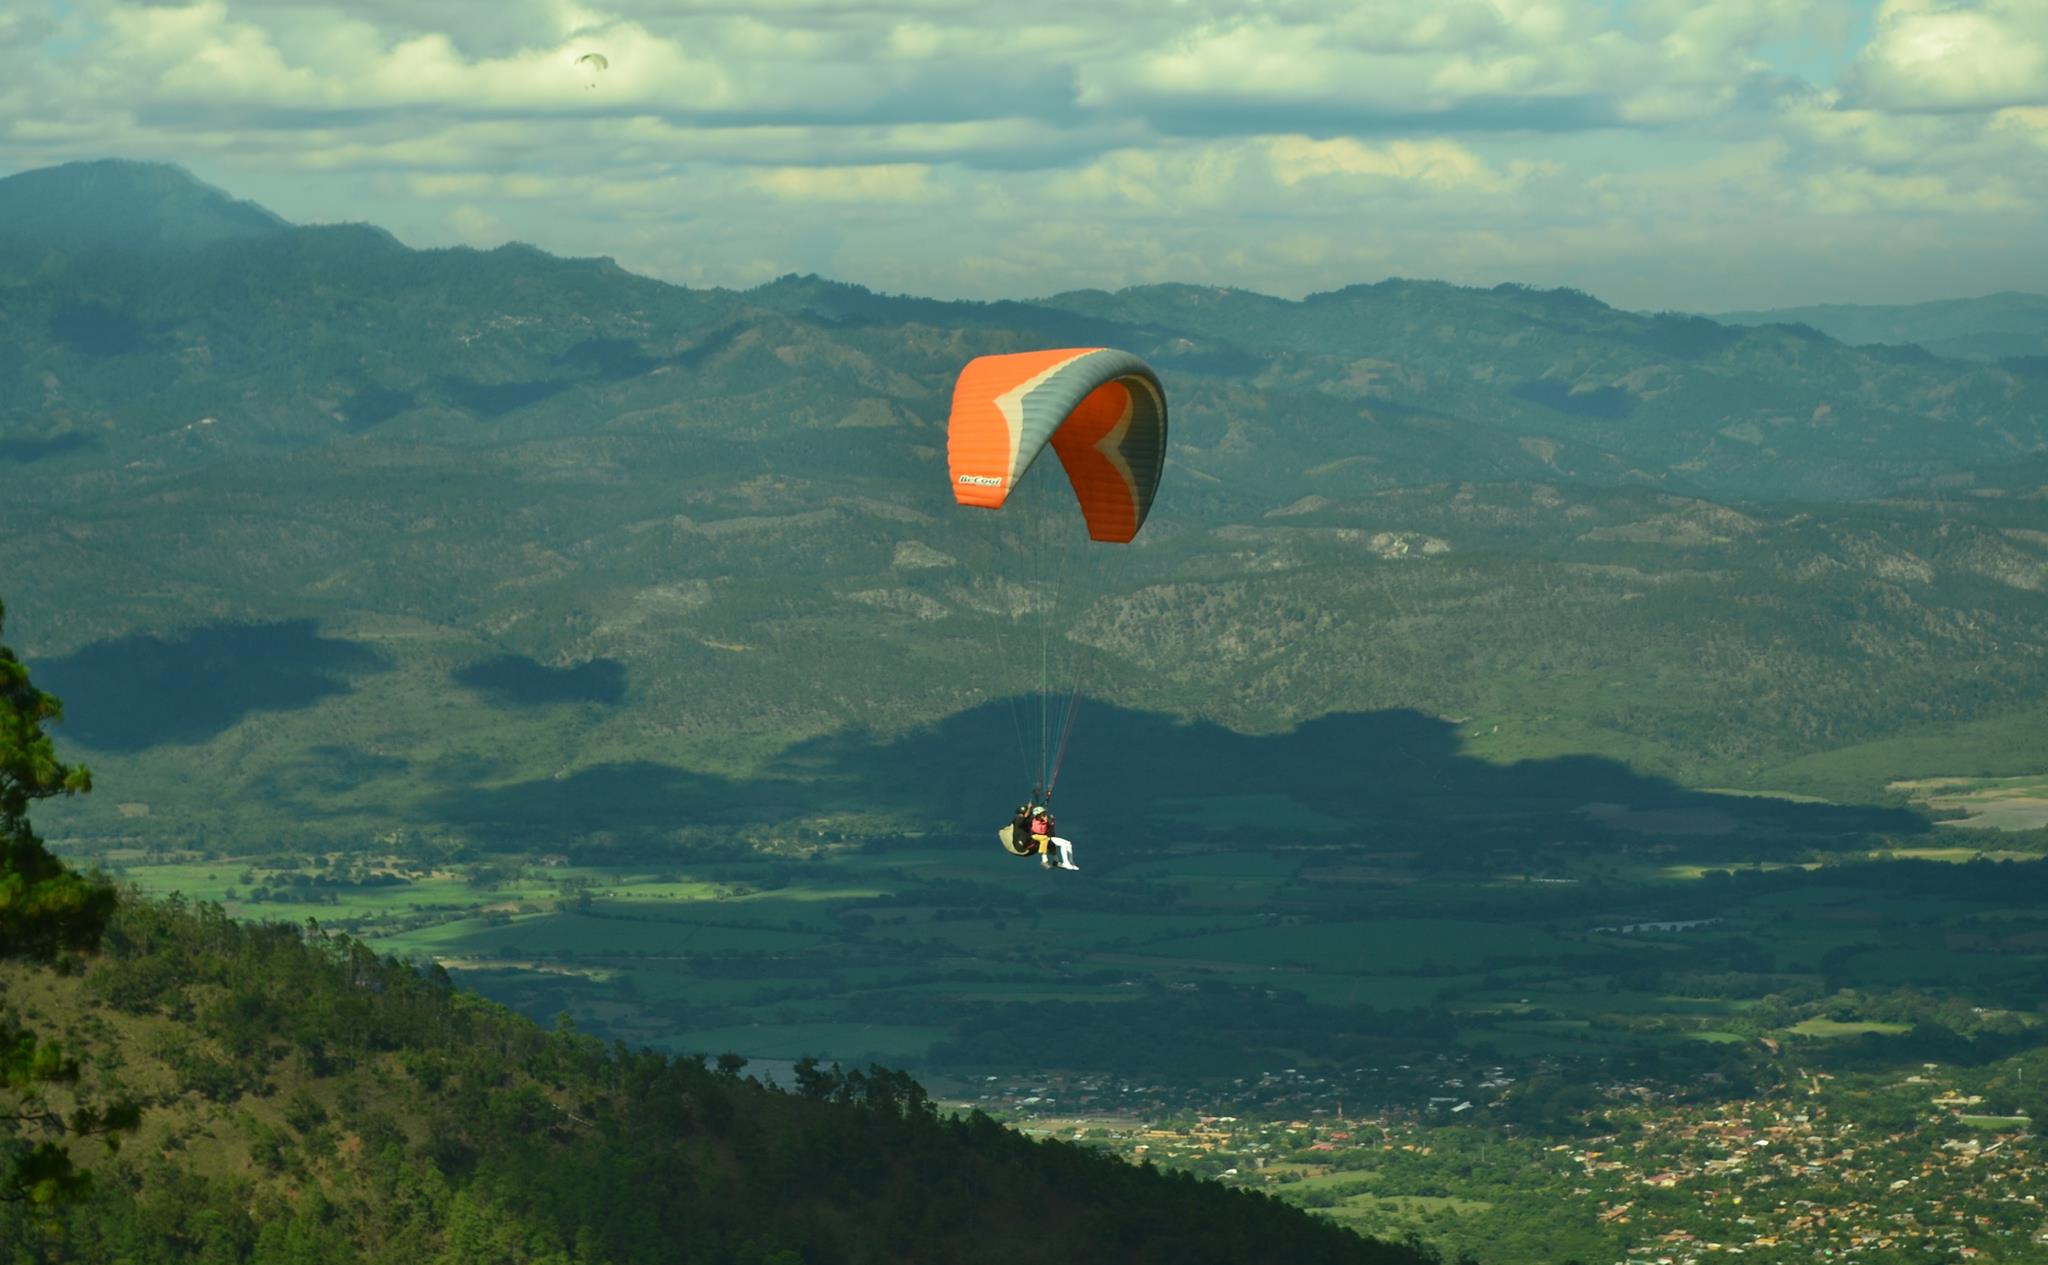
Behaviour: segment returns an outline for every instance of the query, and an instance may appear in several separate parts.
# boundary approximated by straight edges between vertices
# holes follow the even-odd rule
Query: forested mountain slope
[[[31,806],[91,789],[91,773],[60,759],[45,727],[63,713],[0,642],[0,1261],[8,1265],[363,1261],[570,1265],[910,1262],[1422,1262],[1423,1253],[1368,1241],[1267,1198],[1133,1166],[1095,1150],[1023,1138],[981,1115],[942,1119],[922,1088],[903,1073],[795,1064],[789,1093],[742,1076],[745,1058],[671,1057],[578,1035],[565,1018],[552,1033],[454,988],[445,969],[402,962],[316,925],[236,924],[217,906],[150,902],[69,869],[48,852],[29,819]]]
[[[1582,293],[1392,280],[1289,301],[1243,292],[1164,286],[997,304],[931,302],[796,277],[747,293],[687,290],[625,273],[606,261],[554,259],[528,247],[415,252],[368,226],[287,227],[166,167],[85,163],[0,180],[13,228],[0,250],[5,435],[15,444],[67,442],[78,466],[182,468],[225,454],[336,444],[355,434],[479,443],[605,431],[778,441],[804,431],[814,473],[826,432],[844,423],[883,428],[941,415],[953,371],[966,355],[1024,345],[1112,343],[1148,356],[1175,381],[1181,453],[1198,471],[1239,483],[1237,505],[1330,490],[1312,468],[1351,458],[1341,488],[1544,473],[1737,497],[1851,495],[1881,490],[1892,476],[1976,464],[2048,442],[2043,385],[1999,368],[1846,347],[1808,329],[1727,327],[1695,316],[1622,313]],[[73,206],[122,207],[136,225],[118,251]]]
[[[290,225],[269,211],[200,182],[183,169],[169,165],[103,160],[28,171],[0,180],[0,241],[11,254],[38,256],[50,251],[91,251],[105,249],[137,254],[181,250],[222,241],[238,240],[290,231]]]
[[[368,226],[259,230],[227,243],[200,227],[138,254],[52,236],[0,247],[0,558],[22,645],[85,718],[73,735],[121,780],[124,798],[53,817],[65,834],[254,843],[288,830],[342,843],[405,827],[471,834],[503,823],[498,807],[584,774],[644,787],[715,831],[926,828],[932,804],[873,801],[867,770],[792,764],[801,745],[834,736],[881,752],[901,735],[1033,687],[1037,665],[992,651],[1048,623],[1107,702],[1271,733],[1332,712],[1404,709],[1473,720],[1473,749],[1496,758],[1590,752],[1707,784],[1768,783],[1793,762],[1855,743],[2029,714],[2048,671],[2048,541],[2039,524],[2048,479],[2024,480],[2048,436],[2048,380],[2005,368],[1846,347],[1812,331],[1620,312],[1579,293],[1394,281],[1292,301],[1173,285],[1009,304],[940,303],[795,277],[745,293],[685,289],[529,249],[413,251]],[[955,371],[971,355],[1061,343],[1121,345],[1153,359],[1172,393],[1174,447],[1148,531],[1092,592],[1055,593],[950,502],[941,430]],[[0,180],[8,198],[129,176],[128,202],[167,223],[164,169],[113,166]],[[667,836],[651,800],[646,815],[592,830]]]
[[[1074,1145],[1032,1141],[983,1118],[940,1118],[915,1082],[895,1072],[802,1067],[786,1092],[764,1087],[741,1066],[607,1046],[564,1027],[551,1032],[451,987],[446,976],[382,960],[345,937],[228,922],[216,908],[128,901],[109,932],[107,953],[64,975],[12,966],[0,974],[6,1008],[65,1041],[93,1073],[87,1084],[144,1102],[142,1130],[112,1159],[81,1146],[98,1178],[89,1200],[42,1215],[0,1201],[0,1260],[8,1264],[208,1262],[666,1263],[1041,1262],[1418,1262],[1433,1258],[1405,1247],[1372,1243],[1267,1198],[1134,1166]]]

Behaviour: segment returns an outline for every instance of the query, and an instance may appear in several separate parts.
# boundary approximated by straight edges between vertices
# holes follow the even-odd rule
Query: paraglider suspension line
[[[1052,746],[1045,780],[1048,799],[1062,771],[1077,720],[1080,702],[1089,684],[1091,661],[1077,646],[1073,651],[1071,681],[1061,708],[1057,742]],[[1114,550],[1113,560],[1107,569],[1108,582],[1101,592],[1105,594],[1121,592],[1132,555],[1128,545]]]
[[[994,513],[985,512],[973,516],[982,522],[981,537],[997,577],[996,600],[1000,603],[1003,597],[1001,586],[1006,580],[1011,569],[1004,533]],[[1018,691],[1013,687],[1004,687],[1003,692],[1013,726],[1020,769],[1026,782],[1036,785],[1040,777],[1033,771],[1032,761],[1026,740]],[[1010,618],[998,610],[991,621],[999,662],[1007,668],[1016,661],[1012,653],[1014,640],[1005,630]]]
[[[1078,681],[1066,704],[1065,716],[1057,745],[1053,753],[1049,775],[1044,795],[1048,802],[1059,776],[1078,714],[1080,696]]]
[[[1041,656],[1039,774],[1037,780],[1049,790],[1057,775],[1055,736],[1068,727],[1054,706],[1059,691],[1054,680],[1064,681],[1069,675],[1066,663],[1056,675],[1052,663],[1055,644],[1066,642],[1065,613],[1061,610],[1066,592],[1069,565],[1075,547],[1073,527],[1061,515],[1045,512],[1037,515],[1041,539],[1040,557],[1046,558],[1052,553],[1054,540],[1060,541],[1057,557],[1051,568],[1051,600],[1040,621]],[[1063,736],[1058,745],[1064,746]]]

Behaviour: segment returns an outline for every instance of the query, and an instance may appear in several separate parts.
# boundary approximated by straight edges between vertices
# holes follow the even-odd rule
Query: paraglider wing
[[[958,503],[992,509],[1001,508],[1019,479],[1049,443],[1058,456],[1082,510],[1092,540],[1129,543],[1145,521],[1159,483],[1166,452],[1167,410],[1164,392],[1155,373],[1137,356],[1111,348],[1082,348],[984,356],[969,362],[956,381],[948,438],[949,472]]]
[[[589,64],[594,71],[602,72],[609,67],[608,57],[600,53],[585,53],[577,58],[575,64],[580,65]]]

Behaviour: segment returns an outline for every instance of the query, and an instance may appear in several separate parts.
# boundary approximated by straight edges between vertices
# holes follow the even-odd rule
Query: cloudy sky
[[[2048,287],[2048,0],[647,0],[207,0],[187,5],[92,0],[0,0],[0,173],[101,155],[170,160],[296,221],[372,220],[417,246],[529,241],[560,254],[611,255],[627,267],[680,282],[749,285],[791,270],[944,297],[1012,297],[1170,280],[1240,286],[1288,296],[1391,276],[1578,285],[1622,306],[1706,310],[1825,301],[1882,302]]]

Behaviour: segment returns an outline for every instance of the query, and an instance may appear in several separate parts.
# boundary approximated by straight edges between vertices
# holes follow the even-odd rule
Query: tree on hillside
[[[90,790],[89,771],[60,763],[43,725],[62,718],[59,701],[33,687],[25,667],[5,645],[0,645],[0,964],[19,958],[47,964],[66,952],[96,947],[115,902],[110,886],[77,874],[49,853],[31,827],[27,810],[35,800]],[[88,1183],[61,1145],[63,1137],[99,1136],[112,1145],[121,1133],[134,1129],[138,1113],[133,1104],[76,1102],[68,1116],[53,1109],[45,1096],[51,1088],[76,1086],[81,1066],[58,1045],[22,1025],[0,991],[0,1200],[46,1204],[80,1198]],[[4,605],[0,605],[0,630],[4,630]]]

